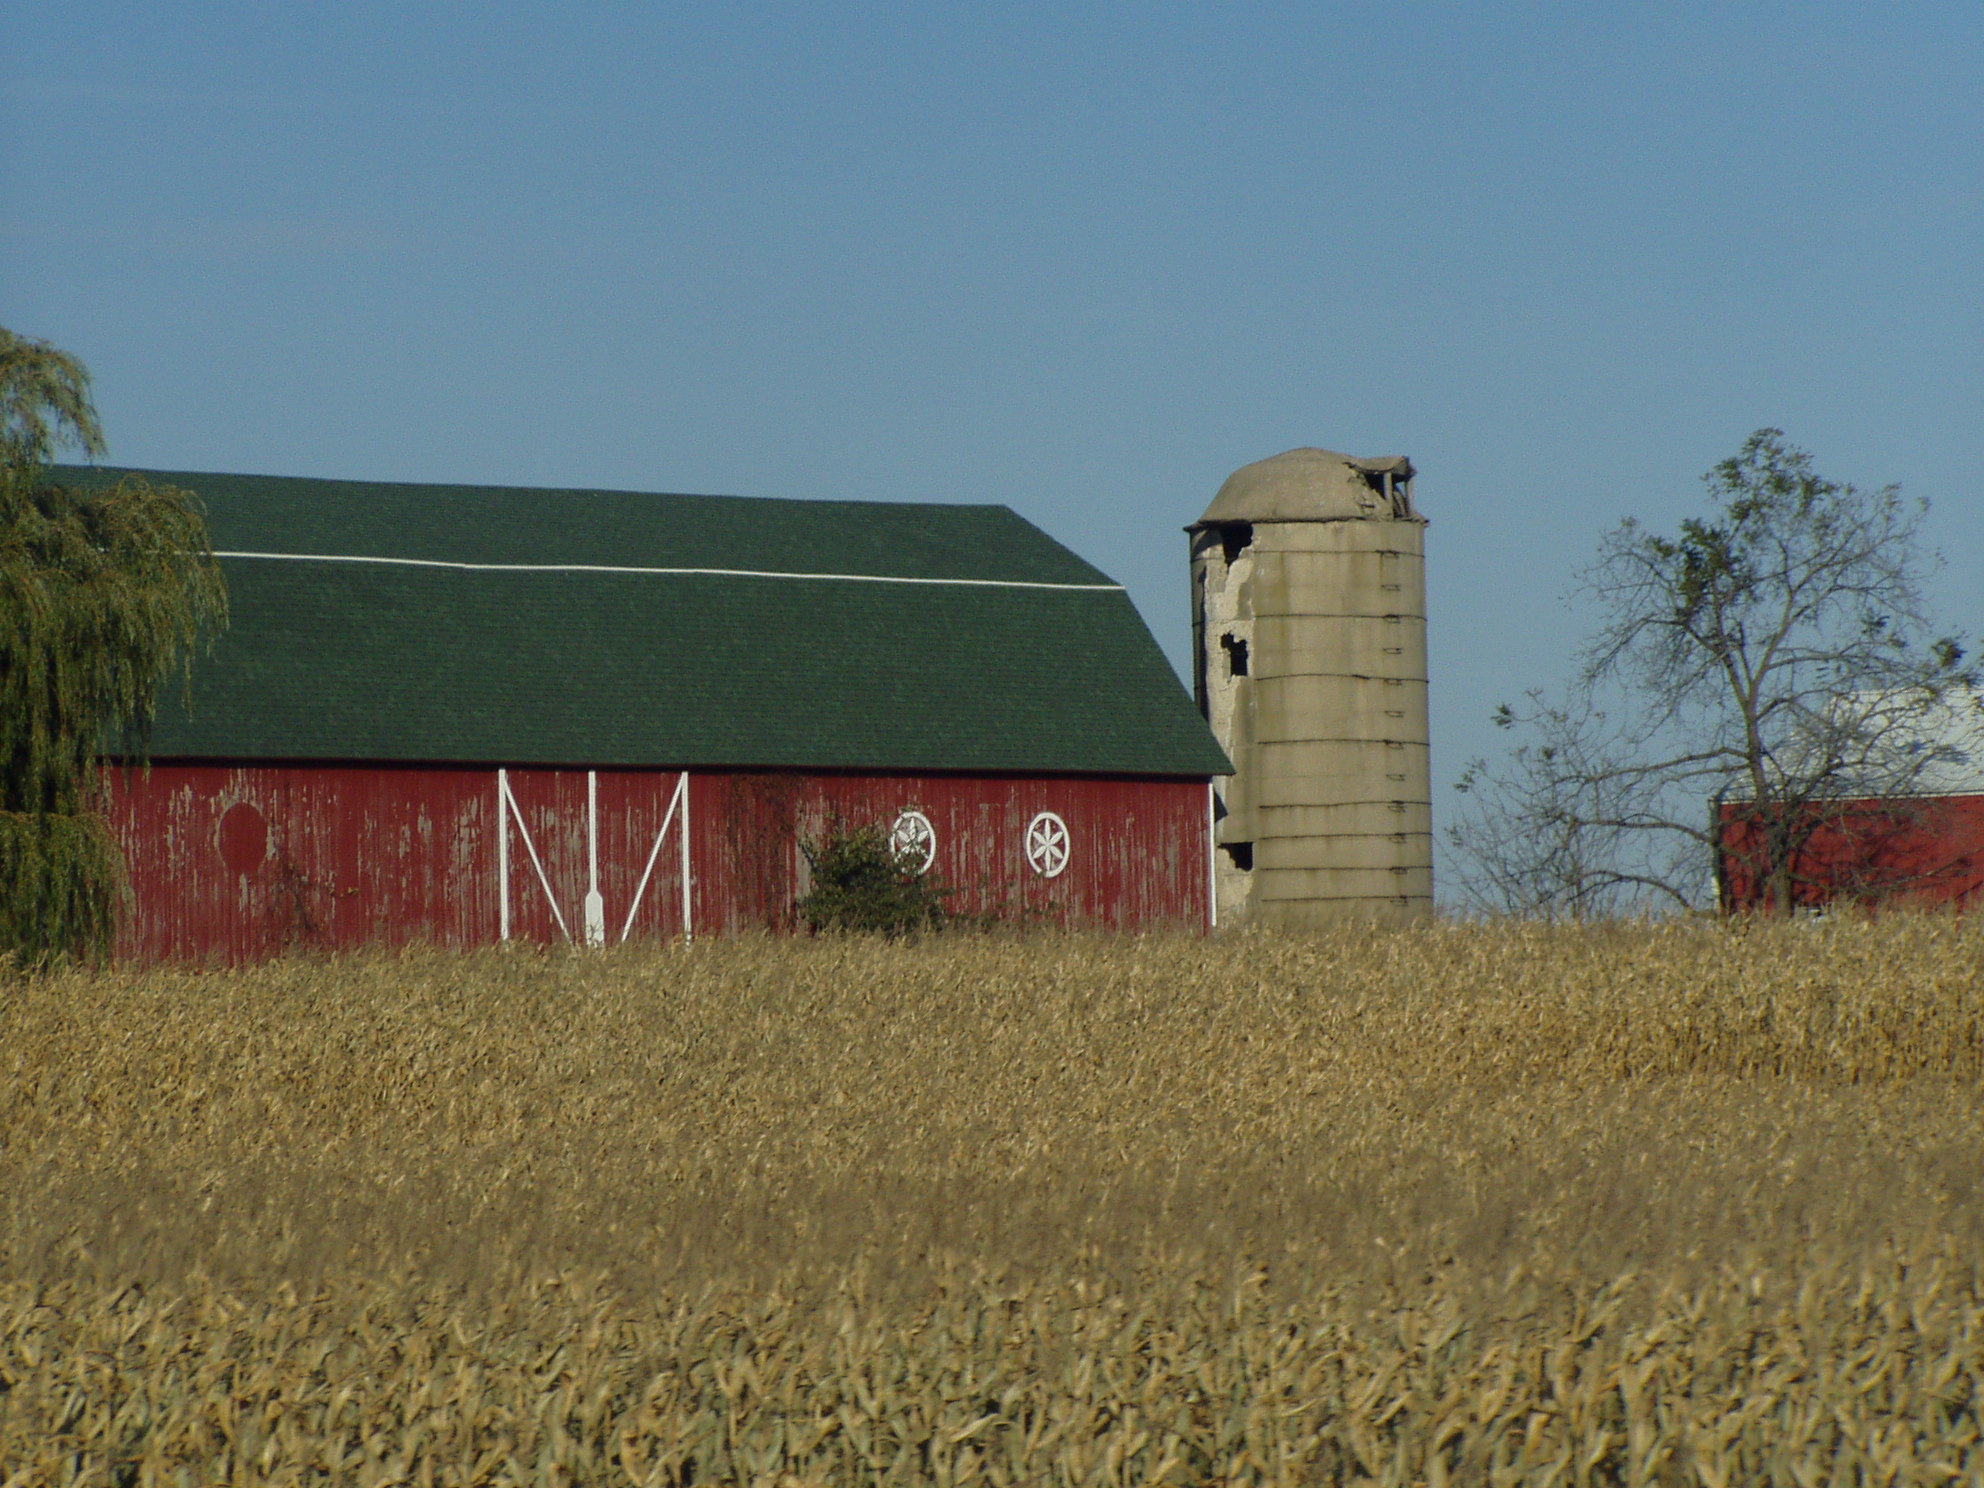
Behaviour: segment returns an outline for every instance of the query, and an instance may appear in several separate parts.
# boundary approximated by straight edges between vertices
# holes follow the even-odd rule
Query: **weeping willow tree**
[[[190,662],[195,645],[226,622],[226,594],[195,496],[130,475],[109,488],[80,487],[54,479],[49,460],[66,447],[95,459],[105,448],[84,366],[50,344],[0,329],[0,956],[27,965],[104,954],[111,943],[123,890],[122,860],[101,813],[106,780],[101,762],[106,747],[142,759],[160,688]]]

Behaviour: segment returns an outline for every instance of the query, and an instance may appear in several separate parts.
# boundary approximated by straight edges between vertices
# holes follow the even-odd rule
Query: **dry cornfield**
[[[1808,925],[1460,926],[1291,938],[938,937],[920,944],[759,940],[600,955],[422,952],[209,973],[106,971],[0,983],[0,1483],[1938,1483],[1984,1479],[1984,932],[1958,919],[1901,918]]]

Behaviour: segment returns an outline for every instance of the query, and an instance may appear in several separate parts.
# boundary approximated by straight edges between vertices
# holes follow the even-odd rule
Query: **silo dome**
[[[1414,469],[1405,457],[1359,458],[1320,448],[1301,447],[1243,466],[1226,479],[1198,525],[1238,522],[1413,519],[1409,491]]]

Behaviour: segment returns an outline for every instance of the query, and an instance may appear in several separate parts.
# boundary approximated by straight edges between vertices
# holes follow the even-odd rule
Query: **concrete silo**
[[[1429,917],[1432,905],[1431,796],[1428,727],[1423,520],[1412,505],[1413,466],[1403,457],[1365,459],[1304,447],[1244,467],[1229,477],[1202,518],[1191,527],[1196,697],[1236,770],[1218,797],[1214,878],[1219,921],[1299,926],[1357,917],[1407,921]]]

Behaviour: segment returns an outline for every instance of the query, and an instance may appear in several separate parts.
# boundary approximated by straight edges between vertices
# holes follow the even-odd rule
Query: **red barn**
[[[1907,793],[1827,800],[1792,809],[1790,838],[1800,839],[1790,861],[1789,897],[1793,908],[1814,909],[1834,903],[1965,906],[1984,898],[1984,698],[1960,694],[1897,718],[1874,761],[1885,779],[1908,781]],[[1752,802],[1739,800],[1719,802],[1716,812],[1718,894],[1724,911],[1759,910],[1771,903],[1767,867],[1774,856],[1766,821]]]
[[[110,809],[134,890],[119,949],[130,957],[241,961],[288,949],[424,941],[468,947],[512,938],[584,944],[790,926],[807,877],[802,846],[834,819],[883,824],[957,894],[956,908],[1123,929],[1208,922],[1210,778],[1231,768],[1120,586],[1006,508],[403,485],[147,472],[200,494],[230,590],[231,628],[193,670],[188,707],[169,694],[151,742],[150,771],[115,770]]]
[[[1793,908],[1811,910],[1834,904],[1970,905],[1984,895],[1984,793],[1825,802],[1807,809],[1808,835],[1791,858],[1789,895]],[[1761,866],[1768,861],[1763,823],[1749,802],[1724,802],[1717,807],[1719,899],[1725,912],[1761,910],[1770,903],[1769,885]]]

